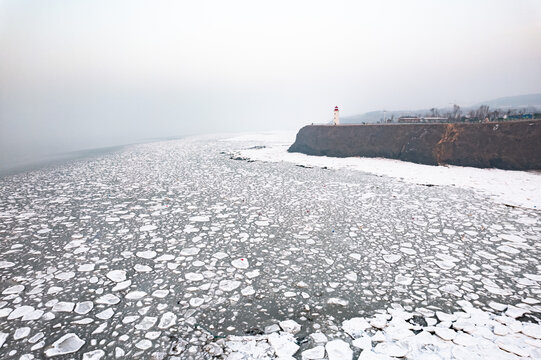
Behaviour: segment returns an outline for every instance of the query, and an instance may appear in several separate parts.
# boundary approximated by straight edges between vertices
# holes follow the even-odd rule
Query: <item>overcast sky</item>
[[[308,123],[330,121],[334,105],[339,105],[344,116],[380,109],[410,109],[443,106],[453,103],[467,105],[502,96],[541,92],[541,0],[370,1],[255,1],[168,1],[0,0],[0,166],[50,153],[124,143],[146,138],[209,132],[294,129]]]

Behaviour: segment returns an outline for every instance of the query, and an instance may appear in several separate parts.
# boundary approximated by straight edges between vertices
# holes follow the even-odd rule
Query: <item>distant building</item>
[[[421,118],[414,116],[402,116],[398,118],[398,123],[419,123],[421,122]]]

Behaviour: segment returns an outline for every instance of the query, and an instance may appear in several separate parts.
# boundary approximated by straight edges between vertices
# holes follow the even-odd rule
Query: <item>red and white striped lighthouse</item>
[[[339,111],[338,106],[335,106],[334,110],[333,125],[339,125]]]

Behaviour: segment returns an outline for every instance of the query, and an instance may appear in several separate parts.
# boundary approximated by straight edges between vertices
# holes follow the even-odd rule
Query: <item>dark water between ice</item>
[[[116,347],[122,348],[127,357],[144,357],[154,351],[167,349],[173,337],[196,342],[194,329],[202,326],[216,335],[253,333],[286,318],[303,324],[302,336],[319,328],[329,329],[354,316],[368,315],[392,305],[422,312],[457,309],[457,300],[467,300],[484,309],[492,301],[518,305],[523,299],[540,297],[540,217],[535,211],[498,205],[471,191],[450,187],[427,187],[352,171],[302,168],[291,164],[238,161],[231,159],[226,152],[247,145],[203,139],[186,140],[137,145],[105,152],[89,153],[82,159],[0,178],[0,292],[4,291],[0,299],[0,332],[10,333],[0,351],[1,359],[29,353],[42,358],[44,349],[63,334],[74,333],[86,341],[80,352],[104,348],[111,358]],[[28,314],[44,311],[38,320],[11,319],[9,310],[28,305]],[[88,314],[77,314],[69,305],[91,300],[94,306]],[[13,336],[16,329],[31,327],[29,335],[16,341]],[[111,270],[124,270],[126,280],[112,279]],[[168,323],[163,317],[166,312],[177,318]],[[42,331],[44,338],[29,342]],[[65,312],[56,302],[68,303]],[[42,340],[44,346],[31,351]]]

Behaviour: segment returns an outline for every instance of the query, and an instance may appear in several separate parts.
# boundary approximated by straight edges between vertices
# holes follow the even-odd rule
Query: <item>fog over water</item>
[[[447,3],[427,1],[382,1],[371,3],[351,1],[275,1],[266,3],[246,1],[160,1],[144,2],[122,1],[0,1],[0,169],[63,152],[143,141],[150,138],[184,136],[191,134],[297,128],[307,123],[329,121],[333,105],[339,105],[346,116],[379,109],[422,108],[447,105],[451,102],[468,105],[495,97],[541,92],[541,3],[537,1],[456,1]]]

